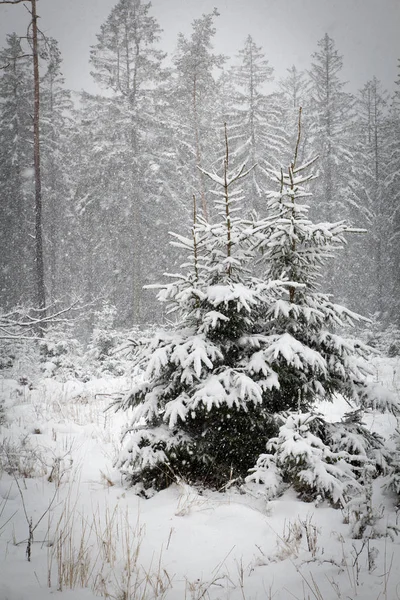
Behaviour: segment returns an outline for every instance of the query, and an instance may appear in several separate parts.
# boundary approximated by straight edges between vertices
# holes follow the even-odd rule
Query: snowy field
[[[324,503],[317,506],[298,501],[290,488],[280,499],[267,502],[255,486],[246,492],[232,489],[223,493],[198,490],[179,482],[146,501],[125,488],[118,472],[112,467],[119,450],[120,431],[128,415],[104,411],[114,396],[130,388],[128,378],[103,378],[84,383],[76,381],[58,382],[52,379],[41,379],[30,385],[11,379],[0,379],[0,392],[5,401],[6,421],[0,428],[0,600],[39,600],[50,598],[85,600],[99,597],[120,600],[329,600],[333,599],[400,600],[400,535],[370,539],[352,539],[346,511],[334,510]],[[382,511],[381,530],[396,524],[395,499],[384,493],[381,480],[376,480],[374,491],[374,506]],[[400,390],[400,358],[375,359],[377,379],[396,391]],[[389,439],[396,425],[392,416],[370,416],[368,424]],[[343,412],[344,407],[339,404],[325,407],[333,419]]]

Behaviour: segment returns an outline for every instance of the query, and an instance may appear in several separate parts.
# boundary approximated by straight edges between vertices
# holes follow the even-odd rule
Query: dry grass
[[[145,532],[144,526],[137,520],[133,527],[127,511],[123,512],[116,506],[112,511],[108,508],[101,512],[99,507],[89,516],[79,512],[76,498],[73,502],[71,493],[64,504],[58,521],[52,534],[53,540],[48,549],[48,586],[52,588],[55,582],[59,591],[67,589],[88,588],[101,597],[112,600],[162,600],[172,585],[172,579],[163,566],[161,550],[157,559],[146,569],[141,563],[141,547]]]

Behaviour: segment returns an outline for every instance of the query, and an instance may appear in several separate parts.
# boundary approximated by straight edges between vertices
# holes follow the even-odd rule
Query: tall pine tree
[[[97,252],[91,258],[92,281],[98,278],[97,293],[109,288],[118,299],[118,307],[121,321],[125,323],[139,322],[151,318],[148,308],[143,302],[143,286],[148,275],[160,266],[161,252],[155,252],[147,233],[152,226],[154,236],[162,240],[163,235],[155,215],[159,202],[161,149],[157,139],[157,131],[160,121],[160,104],[157,94],[164,77],[162,62],[165,55],[156,47],[161,31],[156,19],[150,15],[150,4],[137,0],[119,0],[102,26],[97,43],[90,52],[94,78],[108,93],[102,97],[83,96],[83,111],[96,116],[98,128],[93,134],[96,141],[92,151],[92,157],[98,180],[102,185],[96,200],[97,210],[103,213],[102,221],[108,224],[107,230],[103,227],[98,231],[97,240],[91,240],[90,253],[107,238],[113,251],[109,253]],[[77,201],[87,205],[84,194]],[[96,125],[91,118],[91,126],[95,131]],[[86,189],[83,182],[78,188]]]
[[[312,134],[312,146],[314,150],[320,157],[319,167],[321,172],[318,188],[321,197],[318,204],[315,208],[319,216],[329,221],[339,217],[343,218],[347,217],[346,192],[346,176],[350,170],[352,156],[348,136],[349,126],[352,121],[354,100],[344,89],[346,84],[339,78],[343,65],[342,56],[336,51],[334,40],[326,34],[318,43],[318,51],[313,54],[313,61],[309,74],[311,81],[310,90],[312,106],[311,107],[314,123]]]
[[[377,79],[373,78],[360,91],[357,98],[357,116],[352,134],[353,153],[354,157],[353,168],[349,181],[349,217],[367,230],[366,234],[360,236],[349,245],[350,259],[348,263],[349,276],[347,280],[348,292],[357,308],[367,314],[379,313],[381,319],[387,311],[389,296],[388,283],[390,279],[387,257],[388,253],[389,204],[385,187],[388,159],[388,131],[387,114],[388,96]]]
[[[34,210],[34,194],[32,110],[33,104],[33,86],[31,61],[22,48],[20,39],[15,33],[7,36],[7,45],[0,53],[0,131],[0,194],[2,210],[0,244],[2,306],[11,307],[21,303],[31,305],[35,303],[34,254],[33,234]]]
[[[273,70],[260,47],[255,44],[253,38],[249,35],[238,55],[239,64],[232,67],[230,72],[232,82],[236,87],[233,91],[233,96],[236,109],[232,125],[232,129],[237,140],[232,154],[240,161],[247,160],[252,164],[266,165],[274,158],[283,162],[287,146],[287,141],[283,125],[285,113],[283,109],[284,105],[279,94],[267,94],[266,84],[273,79]],[[263,168],[254,169],[245,185],[246,197],[253,200],[253,206],[249,207],[260,211],[262,204],[261,198],[265,189],[265,179]]]
[[[180,34],[173,60],[175,68],[169,90],[170,118],[173,125],[173,146],[176,158],[178,171],[176,182],[178,196],[191,198],[193,194],[198,198],[200,210],[206,218],[211,208],[206,188],[205,177],[201,170],[214,161],[216,157],[213,142],[217,128],[221,128],[221,123],[215,123],[215,107],[217,103],[218,89],[214,71],[223,66],[226,57],[213,53],[213,38],[215,34],[214,19],[219,15],[215,9],[213,12],[194,20],[190,37]],[[186,215],[190,216],[190,203],[186,208]]]
[[[343,64],[343,59],[336,49],[334,40],[326,34],[318,43],[318,51],[313,54],[313,60],[309,75],[311,80],[310,91],[311,98],[309,112],[311,126],[309,134],[311,147],[320,158],[319,166],[320,174],[316,192],[317,201],[312,208],[314,217],[331,221],[350,218],[348,198],[349,196],[348,183],[353,161],[350,133],[354,113],[353,109],[354,101],[351,95],[345,91],[345,84],[340,77]],[[343,252],[343,261],[339,258],[330,264],[327,280],[330,290],[343,299],[347,296],[346,286],[342,275],[345,268],[347,255]]]
[[[390,234],[389,240],[388,255],[391,273],[390,278],[392,285],[390,300],[390,306],[388,306],[388,320],[394,322],[400,329],[400,271],[399,267],[400,255],[400,192],[398,183],[400,174],[400,58],[399,60],[399,75],[395,84],[395,91],[393,95],[388,124],[388,133],[387,133],[389,157],[388,158],[386,185],[388,209],[388,219],[391,226],[389,230]]]
[[[71,192],[73,180],[73,168],[71,155],[72,103],[70,91],[65,88],[65,83],[62,73],[62,59],[56,40],[49,37],[43,50],[46,60],[44,73],[41,79],[41,97],[40,116],[42,189],[43,203],[44,245],[47,291],[50,304],[61,297],[68,297],[71,292],[71,274],[74,257],[71,230],[75,228]]]

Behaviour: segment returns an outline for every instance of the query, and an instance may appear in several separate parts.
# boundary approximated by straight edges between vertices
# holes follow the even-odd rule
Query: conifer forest
[[[142,287],[162,280],[164,272],[179,269],[180,254],[169,246],[169,231],[183,233],[193,225],[193,195],[196,199],[199,213],[212,222],[215,214],[213,186],[200,169],[219,171],[224,157],[224,122],[228,130],[231,164],[257,165],[242,184],[241,216],[248,219],[255,210],[260,218],[266,216],[265,194],[271,189],[266,169],[285,167],[291,159],[297,134],[298,107],[302,107],[302,133],[298,159],[303,162],[318,155],[318,177],[312,185],[311,215],[319,221],[345,221],[367,233],[347,237],[345,247],[325,271],[326,290],[335,294],[335,298],[367,316],[375,315],[383,326],[399,322],[399,291],[398,246],[399,224],[397,175],[399,167],[399,81],[390,95],[374,77],[356,94],[348,93],[341,72],[344,58],[331,37],[321,34],[307,72],[289,64],[284,79],[274,79],[274,69],[263,52],[262,41],[246,37],[233,58],[214,54],[213,43],[219,17],[217,13],[198,16],[189,32],[178,37],[171,67],[165,67],[165,55],[156,45],[161,31],[148,3],[117,2],[90,49],[91,74],[104,92],[95,96],[84,92],[77,103],[64,86],[61,57],[56,40],[38,37],[40,92],[40,141],[43,249],[45,304],[77,297],[100,304],[103,300],[116,308],[116,325],[123,327],[160,322],[163,316],[154,294]],[[32,58],[24,40],[10,32],[0,57],[1,139],[1,305],[7,310],[18,305],[36,306],[38,291],[35,244],[35,197],[32,117],[34,110]],[[273,92],[266,94],[265,83],[273,82]]]
[[[64,83],[62,57],[57,40],[47,35],[39,0],[0,0],[0,19],[3,5],[25,4],[26,37],[10,31],[0,52],[0,547],[10,570],[0,580],[0,597],[9,600],[40,599],[55,591],[77,590],[74,599],[101,597],[118,600],[221,600],[362,598],[396,600],[400,585],[390,565],[400,558],[398,511],[400,504],[400,61],[397,79],[388,91],[376,75],[352,92],[343,75],[345,57],[331,35],[318,31],[307,69],[292,63],[278,76],[260,40],[245,32],[233,57],[215,52],[219,10],[198,15],[167,55],[160,44],[162,31],[150,1],[116,0],[87,53],[97,92],[71,92]],[[186,558],[185,531],[193,532],[196,549]],[[14,566],[26,574],[26,585],[13,583]],[[277,564],[295,568],[286,581]],[[214,526],[219,533],[205,562]],[[37,560],[36,572],[25,565]]]

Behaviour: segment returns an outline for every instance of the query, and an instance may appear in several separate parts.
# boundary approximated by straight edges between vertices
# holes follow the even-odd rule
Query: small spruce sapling
[[[85,358],[89,363],[93,363],[100,373],[105,373],[118,376],[123,375],[125,371],[123,365],[119,359],[115,354],[116,350],[123,340],[122,334],[115,328],[115,321],[117,313],[116,307],[105,302],[103,302],[102,307],[94,313],[95,319],[95,323]]]
[[[384,505],[375,506],[373,495],[373,480],[376,474],[374,465],[370,463],[365,465],[361,473],[361,479],[362,486],[359,494],[349,500],[345,506],[346,516],[346,521],[350,523],[351,534],[354,539],[374,539],[384,537],[389,537],[394,541],[395,536],[399,534],[400,528],[396,525],[390,522],[385,514]]]
[[[388,475],[384,485],[384,488],[389,492],[393,493],[397,499],[397,506],[400,507],[400,432],[399,421],[398,419],[397,427],[395,432],[393,436],[393,442],[394,446],[392,454],[392,461]]]
[[[54,377],[60,379],[66,379],[72,376],[77,376],[81,373],[82,349],[77,339],[72,336],[71,328],[72,324],[68,323],[67,325],[47,328],[46,332],[39,342],[40,359],[42,372],[47,377]]]
[[[267,443],[267,453],[262,453],[247,481],[266,482],[273,476],[275,490],[280,480],[292,484],[303,498],[315,498],[319,495],[336,503],[345,503],[346,497],[359,487],[358,479],[362,468],[371,461],[381,473],[387,466],[382,440],[368,433],[359,418],[359,411],[372,409],[398,413],[398,403],[393,394],[367,380],[373,372],[368,362],[372,350],[360,341],[343,337],[336,331],[363,320],[361,316],[333,302],[329,296],[318,291],[320,274],[327,261],[345,242],[345,234],[360,231],[347,226],[345,222],[313,224],[308,216],[309,207],[303,200],[311,195],[307,188],[308,184],[315,176],[306,172],[316,159],[297,167],[297,153],[301,134],[300,109],[298,138],[293,161],[285,174],[282,170],[268,172],[280,191],[270,193],[267,208],[268,216],[275,215],[272,228],[269,221],[260,221],[255,224],[256,245],[263,250],[262,261],[265,265],[266,278],[274,279],[285,274],[292,283],[277,290],[282,293],[267,309],[258,333],[265,347],[260,347],[259,363],[266,365],[275,373],[278,385],[267,392],[265,401],[272,412],[281,416],[282,422],[278,435]],[[327,400],[334,401],[339,393],[345,398],[354,412],[340,423],[327,423],[317,414],[319,402]]]

